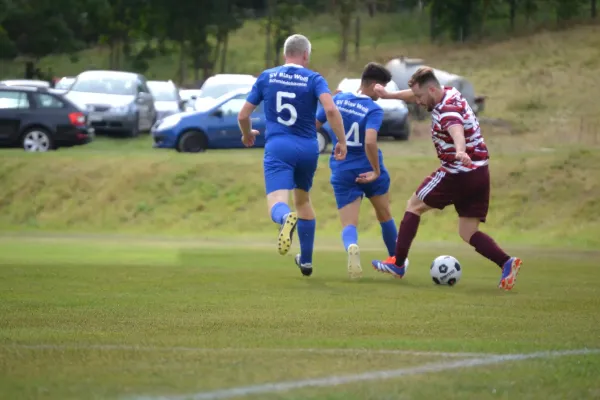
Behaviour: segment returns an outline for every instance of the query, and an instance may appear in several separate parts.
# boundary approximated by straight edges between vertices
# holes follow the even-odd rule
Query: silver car
[[[115,71],[87,71],[78,75],[70,90],[63,96],[88,112],[88,118],[97,133],[115,133],[124,134],[130,137],[138,136],[141,131],[149,131],[154,123],[157,117],[153,98],[147,86],[145,77],[135,73]]]
[[[180,97],[179,92],[175,84],[171,81],[148,81],[147,84],[154,99],[154,105],[157,112],[157,121],[159,121],[165,117],[174,114],[184,111],[184,103]]]

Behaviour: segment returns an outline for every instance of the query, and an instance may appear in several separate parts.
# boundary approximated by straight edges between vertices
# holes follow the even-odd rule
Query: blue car
[[[208,107],[202,110],[180,113],[168,116],[156,123],[151,130],[155,148],[161,148],[174,149],[180,152],[202,152],[208,149],[219,149],[242,148],[241,135],[238,125],[237,117],[246,100],[250,88],[236,89],[220,97]],[[252,128],[258,130],[261,134],[256,138],[255,147],[264,147],[265,143],[264,133],[265,129],[265,118],[262,102],[255,110],[251,116]],[[327,147],[331,140],[328,134],[323,132],[318,132],[319,148],[322,153],[326,151]]]

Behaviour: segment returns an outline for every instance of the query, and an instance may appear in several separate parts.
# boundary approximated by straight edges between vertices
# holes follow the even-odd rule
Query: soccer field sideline
[[[62,351],[72,350],[85,351],[108,351],[153,352],[175,353],[180,352],[215,353],[245,352],[261,354],[266,352],[279,353],[352,354],[376,354],[407,355],[417,357],[432,357],[440,360],[403,368],[395,369],[369,371],[355,374],[340,374],[317,378],[272,382],[178,395],[147,395],[119,396],[124,400],[222,400],[264,394],[293,391],[298,389],[331,387],[361,382],[389,380],[418,375],[484,366],[492,366],[517,361],[536,359],[547,359],[574,356],[584,356],[600,354],[600,349],[586,348],[567,350],[542,351],[530,353],[511,353],[507,354],[423,351],[384,349],[348,348],[217,348],[117,345],[96,345],[16,344],[2,344],[0,348],[16,350],[20,349]]]

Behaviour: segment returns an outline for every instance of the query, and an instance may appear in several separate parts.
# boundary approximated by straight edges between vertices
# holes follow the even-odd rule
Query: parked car
[[[20,146],[27,152],[43,152],[58,148],[84,144],[90,142],[94,136],[94,130],[89,125],[86,114],[73,103],[63,98],[53,90],[49,89],[24,86],[0,86],[0,145],[8,147],[15,147]]]
[[[195,102],[198,96],[202,93],[202,89],[180,89],[179,92],[180,98],[185,102],[184,107],[184,111],[195,111]]]
[[[170,81],[148,81],[147,84],[150,91],[154,99],[154,106],[157,112],[157,121],[169,115],[175,114],[184,111],[184,101],[180,98],[178,89],[174,83]]]
[[[70,76],[66,76],[58,80],[54,86],[55,89],[60,90],[68,91],[70,89],[76,78]]]
[[[397,140],[408,140],[410,133],[410,124],[408,118],[408,108],[405,102],[401,100],[391,99],[379,99],[375,102],[380,105],[384,111],[384,117],[382,125],[378,134],[379,137],[392,137]],[[360,87],[361,79],[344,79],[338,84],[338,89],[345,92],[356,92]],[[398,87],[394,81],[390,81],[386,87],[387,91],[399,91]]]
[[[141,131],[149,131],[156,120],[157,114],[154,105],[154,100],[147,86],[147,81],[143,75],[127,72],[94,70],[80,73],[68,92],[63,96],[88,111],[90,120],[97,133],[114,133],[123,134],[130,137],[137,137]]]
[[[153,127],[151,132],[155,143],[154,148],[160,148],[175,149],[180,152],[202,152],[208,149],[242,148],[243,146],[237,120],[238,114],[245,102],[251,88],[245,88],[232,91],[216,99],[213,106],[203,111],[185,112],[169,116],[160,121]],[[251,116],[253,130],[257,129],[261,134],[256,137],[255,147],[265,147],[265,138],[264,134],[266,123],[262,102],[255,110]],[[321,153],[325,152],[330,141],[329,135],[318,132],[319,148]]]
[[[237,89],[250,88],[256,80],[255,76],[244,74],[218,74],[208,78],[203,84],[201,88],[201,93],[197,96],[194,107],[198,111],[206,110],[214,104],[217,98],[219,98],[229,92]]]
[[[0,82],[0,85],[11,86],[26,86],[31,87],[50,88],[50,83],[46,81],[40,80],[19,79],[21,80],[4,80]]]

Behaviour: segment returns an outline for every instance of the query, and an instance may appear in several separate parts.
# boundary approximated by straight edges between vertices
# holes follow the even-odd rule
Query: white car
[[[157,121],[158,121],[170,115],[184,111],[184,103],[180,97],[179,92],[175,84],[171,80],[167,81],[151,81],[146,82],[154,100],[154,104],[157,114]]]
[[[394,99],[380,99],[375,102],[380,105],[384,111],[384,119],[378,135],[381,136],[392,137],[397,140],[407,140],[410,134],[410,127],[408,119],[408,109],[405,101]],[[345,92],[356,92],[360,87],[361,79],[351,79],[345,78],[338,84],[338,90]],[[393,92],[400,90],[394,81],[390,81],[386,86],[386,90]]]
[[[218,74],[208,78],[201,87],[201,93],[196,97],[195,106],[194,105],[195,110],[200,111],[210,108],[214,103],[216,99],[234,90],[249,88],[255,83],[256,79],[254,76],[245,74]]]

